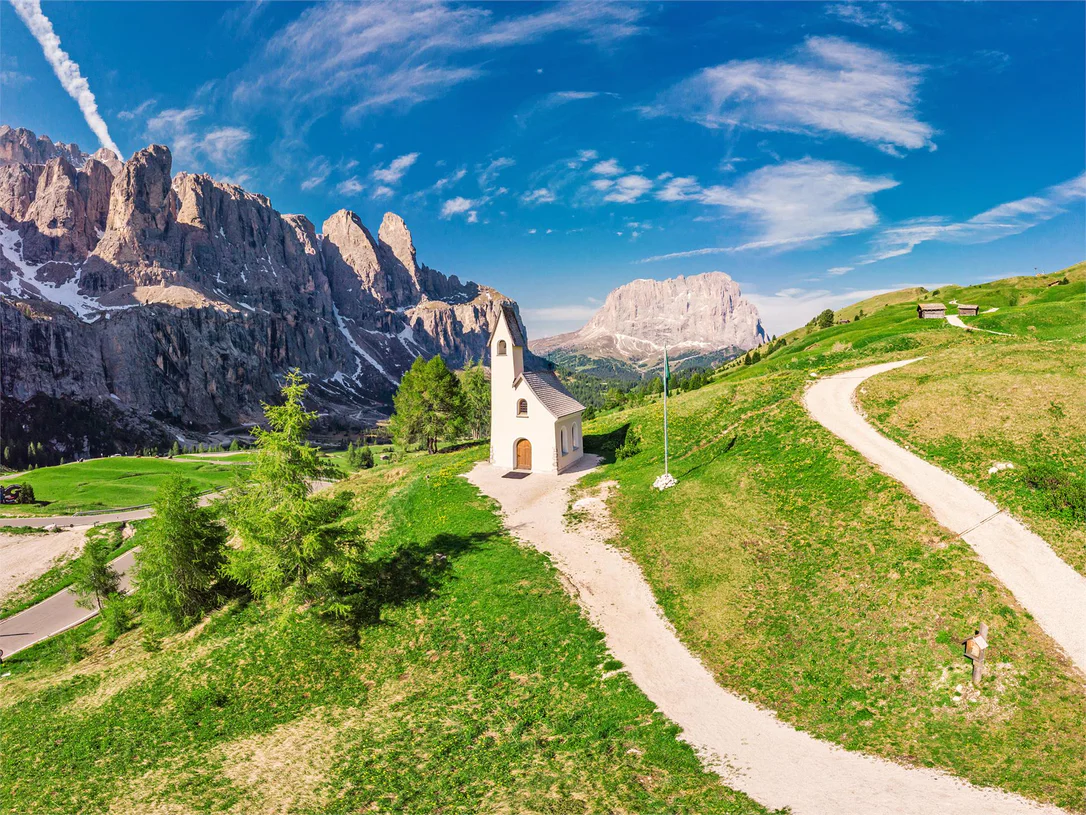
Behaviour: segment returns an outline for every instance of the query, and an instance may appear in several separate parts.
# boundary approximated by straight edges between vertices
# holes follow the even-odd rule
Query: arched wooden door
[[[532,462],[532,454],[530,442],[526,439],[520,439],[516,444],[516,469],[521,470],[531,470]]]

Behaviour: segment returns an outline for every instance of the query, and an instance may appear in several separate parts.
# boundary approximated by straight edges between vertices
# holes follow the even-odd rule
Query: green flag
[[[664,364],[663,377],[665,392],[666,392],[668,386],[670,375],[669,363],[667,353],[666,347],[665,346],[664,357]]]

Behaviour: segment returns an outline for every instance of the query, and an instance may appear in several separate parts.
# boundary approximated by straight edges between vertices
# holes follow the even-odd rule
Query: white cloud
[[[605,201],[621,203],[634,203],[652,188],[653,184],[651,180],[641,175],[632,174],[618,178],[614,183],[614,187],[605,197]]]
[[[481,202],[460,196],[445,201],[441,210],[441,218],[448,219],[457,214],[462,214],[471,210]]]
[[[220,169],[232,169],[232,165],[243,155],[248,144],[253,138],[251,132],[245,128],[233,126],[219,126],[199,133],[195,122],[203,116],[204,111],[198,107],[186,108],[164,110],[148,119],[145,133],[150,140],[164,142],[170,149],[176,163],[190,165],[201,160],[210,162]]]
[[[614,180],[607,178],[601,178],[592,181],[590,185],[592,188],[598,191],[606,191],[612,188],[615,184]]]
[[[331,166],[328,160],[322,156],[317,156],[309,162],[309,175],[301,184],[302,191],[309,191],[321,185],[327,178],[331,171]]]
[[[555,195],[549,188],[538,188],[522,195],[521,200],[526,204],[535,204],[552,203],[557,199]]]
[[[590,149],[579,150],[577,154],[577,162],[583,163],[594,160],[598,158],[598,152]]]
[[[439,192],[448,187],[454,186],[465,177],[467,172],[465,168],[460,168],[453,173],[438,180],[431,188],[433,192]]]
[[[599,3],[564,3],[525,13],[518,7],[501,8],[500,14],[491,8],[439,2],[406,3],[388,0],[368,3],[323,3],[309,8],[269,39],[262,53],[249,63],[234,91],[234,101],[244,104],[280,105],[284,95],[289,101],[280,112],[286,119],[310,119],[314,112],[327,113],[341,109],[348,120],[378,108],[395,106],[399,110],[442,96],[452,87],[485,75],[479,64],[488,52],[539,41],[558,33],[580,34],[581,39],[604,46],[638,33],[643,8]]]
[[[840,266],[838,267],[834,267],[827,269],[827,273],[831,276],[840,276],[854,270],[854,266]]]
[[[394,191],[391,187],[384,185],[380,185],[372,192],[372,200],[379,200],[392,197],[394,195]]]
[[[101,145],[112,151],[119,157],[124,157],[111,137],[106,124],[99,113],[96,101],[87,81],[82,75],[79,65],[64,51],[49,19],[43,13],[39,0],[11,0],[15,11],[42,47],[43,53],[64,89],[77,103],[88,125],[98,138]]]
[[[761,168],[745,176],[732,186],[714,186],[703,189],[699,197],[703,203],[717,205],[749,216],[759,228],[759,235],[746,247],[782,246],[813,242],[828,236],[854,233],[877,225],[879,218],[870,198],[873,194],[896,186],[897,182],[886,176],[863,176],[859,170],[840,163],[804,159]]]
[[[886,229],[875,239],[871,253],[859,263],[864,265],[910,253],[916,246],[928,241],[936,241],[961,244],[981,244],[1018,234],[1066,212],[1068,205],[1086,200],[1086,172],[1065,182],[1049,187],[1037,195],[999,205],[962,222],[953,222],[947,219],[936,217],[913,219]]]
[[[545,95],[529,105],[513,117],[521,127],[527,127],[529,121],[539,114],[555,110],[573,102],[591,100],[600,97],[607,97],[618,98],[617,94],[613,93],[596,91],[557,91]]]
[[[473,210],[469,210],[466,219],[468,223],[478,223],[478,215],[477,211]]]
[[[832,15],[846,22],[869,28],[876,27],[901,33],[905,33],[910,30],[909,26],[897,16],[896,10],[888,3],[882,2],[847,2],[832,5],[826,10]]]
[[[573,304],[534,308],[521,308],[521,314],[532,336],[544,337],[579,329],[593,317],[598,310],[600,301],[586,298],[589,304]]]
[[[488,191],[492,190],[493,183],[501,171],[517,164],[512,158],[504,157],[499,157],[489,162],[487,166],[477,168],[478,176],[477,180],[481,190]]]
[[[340,182],[336,187],[337,192],[342,195],[349,196],[359,195],[366,187],[355,175]],[[377,197],[375,192],[374,197]]]
[[[393,185],[398,184],[408,170],[416,161],[419,155],[416,151],[398,157],[391,162],[387,167],[378,167],[371,172],[374,179],[387,185]]]
[[[247,144],[253,137],[251,132],[244,128],[239,127],[227,126],[212,129],[205,134],[202,141],[202,147],[212,162],[218,165],[226,165],[236,160]]]
[[[667,202],[683,201],[695,199],[701,191],[697,181],[696,177],[676,177],[666,179],[666,183],[662,189],[658,190],[655,197],[659,200]]]
[[[922,68],[901,62],[884,52],[834,37],[810,37],[790,59],[776,60],[763,59],[737,60],[703,70],[665,93],[657,105],[644,110],[649,115],[678,115],[712,128],[740,126],[758,130],[839,134],[874,145],[896,155],[899,148],[910,150],[922,148],[935,149],[933,128],[917,118],[918,87]]]
[[[599,162],[592,167],[590,171],[598,175],[609,176],[617,176],[622,174],[624,170],[615,159],[608,159]]]
[[[157,103],[157,99],[149,99],[144,101],[134,108],[129,110],[123,110],[117,113],[117,118],[127,121],[133,121],[141,118],[147,114]]]

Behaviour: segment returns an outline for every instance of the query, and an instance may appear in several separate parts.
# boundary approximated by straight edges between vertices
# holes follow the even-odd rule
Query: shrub
[[[637,454],[641,451],[641,442],[640,437],[636,430],[631,429],[627,434],[624,442],[615,449],[615,456],[617,460],[621,460],[629,458]]]
[[[111,645],[122,635],[134,627],[132,599],[120,593],[114,593],[109,596],[101,609],[103,638],[106,645]]]
[[[36,503],[35,494],[32,485],[28,483],[25,483],[20,485],[17,501],[20,504],[31,504]]]
[[[1072,522],[1086,522],[1086,484],[1080,478],[1073,478],[1050,463],[1032,464],[1025,467],[1022,472],[1022,477],[1027,486],[1042,493],[1044,502],[1047,509],[1058,514],[1066,515]]]

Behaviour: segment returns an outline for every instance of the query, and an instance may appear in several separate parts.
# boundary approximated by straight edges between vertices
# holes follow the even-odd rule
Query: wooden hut
[[[957,304],[957,312],[958,316],[977,316],[979,313],[979,305]]]
[[[946,310],[945,305],[940,303],[922,303],[917,305],[917,316],[921,319],[941,319],[945,318]]]

